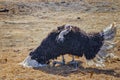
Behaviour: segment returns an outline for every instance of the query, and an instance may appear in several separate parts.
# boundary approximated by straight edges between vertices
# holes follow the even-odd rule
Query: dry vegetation
[[[74,70],[74,69],[71,65],[52,67],[47,67],[36,69],[29,68],[25,68],[17,64],[24,60],[31,50],[35,49],[40,43],[47,35],[50,32],[58,26],[61,25],[66,24],[70,24],[78,26],[82,29],[88,32],[94,32],[99,31],[106,27],[108,25],[113,22],[116,22],[119,27],[120,25],[120,4],[119,0],[66,0],[15,0],[4,0],[0,0],[0,80],[120,80],[120,61],[116,61],[106,62],[106,67],[104,68],[90,67],[91,68],[86,67],[85,60],[83,57],[79,59],[76,59],[80,62],[78,70]],[[118,43],[113,51],[116,55],[120,57],[120,29],[118,29],[115,41],[118,41]],[[71,58],[67,54],[66,57],[67,62],[71,60]],[[6,12],[2,11],[5,9],[9,11]],[[55,3],[53,2],[48,3],[51,1],[56,1]],[[45,1],[42,3],[39,1]],[[75,1],[77,2],[72,2]],[[59,57],[58,60],[60,59]]]

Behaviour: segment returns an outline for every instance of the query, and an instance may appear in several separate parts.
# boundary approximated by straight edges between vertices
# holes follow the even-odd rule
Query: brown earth
[[[55,29],[59,26],[65,24],[71,24],[79,27],[87,32],[96,32],[100,31],[110,24],[114,22],[116,22],[119,28],[120,24],[120,4],[119,0],[76,0],[78,2],[73,2],[74,0],[65,1],[55,0],[47,0],[44,2],[39,2],[40,0],[15,0],[17,1],[10,0],[6,0],[6,3],[4,0],[0,0],[0,80],[120,80],[120,61],[114,61],[104,63],[106,64],[105,68],[92,67],[88,67],[86,66],[84,57],[77,59],[79,62],[79,68],[78,70],[74,70],[74,69],[71,65],[52,67],[46,67],[37,69],[29,68],[25,68],[17,64],[21,62],[22,62],[29,53],[32,50],[39,46],[41,41],[46,37],[48,33]],[[120,58],[120,29],[118,28],[117,33],[117,34],[114,41],[117,42],[115,49],[111,51]],[[67,62],[71,60],[71,59],[72,58],[67,55],[65,57]],[[60,57],[56,60],[61,60]],[[50,1],[55,1],[53,2],[48,2]]]

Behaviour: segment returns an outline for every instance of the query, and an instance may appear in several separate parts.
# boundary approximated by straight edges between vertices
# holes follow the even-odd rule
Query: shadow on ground
[[[50,66],[39,68],[34,68],[35,70],[39,70],[49,74],[58,75],[64,76],[65,77],[70,75],[71,74],[77,74],[86,75],[90,74],[92,76],[94,74],[103,74],[113,76],[119,78],[120,78],[120,73],[118,73],[114,70],[116,69],[102,69],[95,67],[97,68],[92,68],[88,67],[90,68],[86,68],[82,66],[81,67],[82,62],[79,62],[79,66],[78,69],[75,69],[72,65],[68,64],[67,64],[64,66],[58,66],[54,67]]]

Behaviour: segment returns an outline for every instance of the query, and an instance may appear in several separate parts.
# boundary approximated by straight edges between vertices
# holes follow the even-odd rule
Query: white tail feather
[[[103,30],[104,39],[106,40],[110,40],[114,39],[114,38],[116,34],[116,29],[117,31],[116,24],[114,23],[112,24],[108,27]]]

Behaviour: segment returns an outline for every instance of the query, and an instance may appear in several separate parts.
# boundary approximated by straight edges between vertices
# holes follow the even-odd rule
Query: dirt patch
[[[26,15],[42,11],[56,11],[54,12],[58,11],[56,12],[61,11],[71,11],[86,12],[113,12],[120,11],[120,6],[114,2],[104,1],[88,2],[90,1],[79,0],[81,1],[61,1],[63,2],[57,1],[52,2],[50,1],[43,2],[41,1],[32,1],[30,2],[26,1],[18,2],[20,1],[14,2],[6,1],[6,2],[4,1],[0,3],[0,13],[3,12],[11,14],[17,14]]]

